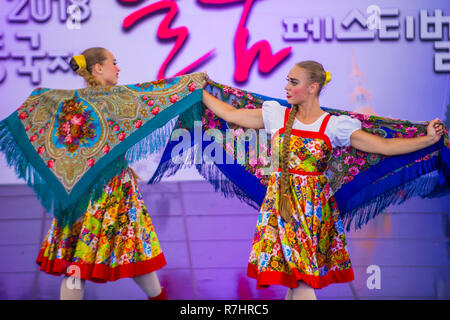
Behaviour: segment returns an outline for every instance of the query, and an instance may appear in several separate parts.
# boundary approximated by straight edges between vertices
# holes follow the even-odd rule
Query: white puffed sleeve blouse
[[[333,148],[340,147],[350,146],[350,137],[353,132],[361,128],[361,122],[358,120],[345,115],[338,116],[332,115],[326,127],[325,133],[329,138]],[[267,131],[273,134],[284,126],[284,118],[286,107],[281,105],[275,101],[265,101],[262,106],[262,111],[264,124]],[[323,120],[328,113],[325,113],[312,124],[304,124],[295,119],[293,126],[293,129],[318,132]]]

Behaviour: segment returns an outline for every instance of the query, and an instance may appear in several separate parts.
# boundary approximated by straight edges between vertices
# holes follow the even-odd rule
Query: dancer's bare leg
[[[134,277],[133,279],[146,294],[149,297],[154,297],[159,295],[162,291],[161,284],[160,286],[159,280],[156,274],[156,272],[153,272],[139,276]]]
[[[299,281],[299,285],[297,288],[291,289],[292,291],[292,300],[317,300],[315,293],[313,288],[312,288],[304,282],[303,281]]]
[[[285,299],[286,300],[292,300],[292,290],[293,289],[289,288],[286,294]]]
[[[85,285],[85,280],[77,278],[65,276],[62,281],[61,283],[60,292],[60,299],[63,300],[82,300],[84,295]]]

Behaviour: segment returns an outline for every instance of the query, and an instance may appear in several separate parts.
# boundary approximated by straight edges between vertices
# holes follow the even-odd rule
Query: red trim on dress
[[[323,133],[318,132],[314,131],[309,131],[296,129],[292,129],[291,135],[300,136],[306,138],[316,138],[324,140],[325,142],[330,148],[332,151],[332,146],[330,141],[328,137]],[[278,134],[284,134],[285,130],[284,128],[283,128],[279,130]]]
[[[326,127],[331,117],[332,116],[328,113],[322,121],[319,131],[310,131],[306,130],[292,129],[291,135],[302,136],[300,137],[311,138],[318,138],[324,140],[325,142],[329,147],[332,152],[333,148],[328,136],[325,133]],[[276,131],[273,135],[272,138],[273,139],[278,135],[284,134],[285,130],[285,128],[289,115],[289,113],[291,109],[287,108],[285,111],[284,124],[284,126]]]
[[[319,133],[321,133],[322,134],[325,142],[326,142],[332,152],[333,148],[331,142],[329,139],[329,138],[325,133],[326,128],[329,121],[331,117],[330,113],[329,115],[328,113],[322,121],[321,128],[320,126]]]
[[[73,275],[66,272],[71,265],[79,267],[81,272],[80,279],[88,280],[99,283],[104,283],[108,281],[114,281],[123,278],[129,278],[153,272],[164,267],[167,263],[163,254],[162,253],[150,259],[144,261],[127,264],[115,267],[111,267],[101,264],[83,264],[60,259],[51,260],[43,256],[44,250],[41,250],[37,259],[36,263],[40,265],[40,269],[48,274],[59,276],[63,274],[68,276]]]
[[[320,126],[319,132],[325,134],[325,130],[329,120],[331,116],[330,114],[329,115],[328,113],[322,121],[321,128]]]
[[[288,108],[286,110],[285,108],[284,123],[283,127],[285,127],[287,122],[288,122],[289,114],[292,109]]]
[[[330,271],[325,275],[321,276],[315,276],[302,273],[297,269],[292,269],[292,274],[274,271],[267,271],[260,273],[255,265],[252,264],[248,264],[248,269],[247,274],[248,276],[257,280],[257,289],[262,289],[267,287],[270,285],[282,285],[290,288],[294,288],[298,287],[298,281],[302,280],[314,289],[320,289],[334,283],[346,283],[354,280],[354,273],[352,268],[344,270]]]

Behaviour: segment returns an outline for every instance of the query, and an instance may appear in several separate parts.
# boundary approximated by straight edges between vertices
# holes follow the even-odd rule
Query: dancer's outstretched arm
[[[426,136],[411,138],[383,138],[373,134],[368,133],[362,130],[355,131],[351,136],[351,146],[362,151],[381,154],[389,156],[403,154],[413,152],[427,147],[439,141],[443,134],[443,126],[439,119],[434,119],[428,124]]]

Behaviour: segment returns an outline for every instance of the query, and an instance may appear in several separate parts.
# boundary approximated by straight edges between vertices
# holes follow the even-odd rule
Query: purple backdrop
[[[332,75],[332,80],[321,96],[321,105],[403,119],[428,120],[439,117],[449,125],[450,59],[450,2],[446,0],[398,0],[368,1],[321,1],[275,0],[219,1],[215,0],[169,1],[0,0],[0,118],[4,118],[17,108],[35,87],[72,88],[85,86],[82,79],[69,70],[67,63],[70,56],[92,46],[104,46],[114,53],[121,68],[119,83],[124,84],[153,80],[182,72],[207,71],[213,80],[283,99],[285,78],[292,65],[299,61],[312,59],[321,62]],[[161,275],[174,292],[183,290],[190,294],[175,293],[180,298],[280,298],[284,292],[279,287],[262,293],[254,289],[255,283],[245,277],[245,269],[256,213],[236,201],[224,199],[200,181],[197,193],[192,191],[188,180],[201,180],[194,170],[184,170],[165,184],[148,190],[146,201],[151,211],[156,210],[155,224],[170,262]],[[448,240],[449,197],[432,200],[415,200],[388,210],[393,215],[384,215],[364,229],[349,235],[352,260],[357,267],[357,279],[352,286],[333,286],[317,295],[326,298],[448,298],[450,272]],[[38,202],[0,157],[0,254],[2,262],[0,272],[0,299],[57,298],[58,279],[38,272],[33,263],[48,222]],[[140,298],[139,294],[125,294],[134,284],[121,281],[115,295],[108,290],[108,286],[93,287],[89,298]],[[369,290],[366,283],[369,265],[379,265],[383,276],[382,289]],[[146,179],[154,169],[157,159],[151,158],[136,164],[136,171]],[[218,235],[224,224],[243,226]],[[163,22],[168,22],[175,36],[171,38]],[[183,209],[193,201],[199,206],[195,210]],[[161,192],[168,185],[172,199]],[[214,247],[222,250],[220,255],[214,255]]]

